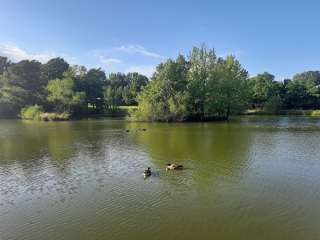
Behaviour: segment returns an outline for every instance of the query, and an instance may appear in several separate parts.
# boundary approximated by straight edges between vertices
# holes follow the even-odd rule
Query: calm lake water
[[[131,123],[113,120],[97,120],[49,123],[42,123],[23,121],[0,121],[0,240],[31,240],[37,239],[56,240],[109,239],[217,239],[221,240],[238,239],[269,239],[311,240],[320,238],[320,118],[298,117],[242,117],[227,123],[182,123],[178,124],[152,123]],[[169,162],[181,163],[187,168],[183,171],[165,172],[165,164]],[[155,173],[144,181],[142,171],[150,166]],[[148,131],[134,131],[145,127]],[[131,130],[128,134],[125,129]]]

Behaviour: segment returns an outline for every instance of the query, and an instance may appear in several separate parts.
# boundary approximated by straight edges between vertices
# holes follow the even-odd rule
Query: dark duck
[[[143,174],[144,178],[146,178],[150,176],[151,176],[151,168],[149,167],[145,170],[144,170]]]

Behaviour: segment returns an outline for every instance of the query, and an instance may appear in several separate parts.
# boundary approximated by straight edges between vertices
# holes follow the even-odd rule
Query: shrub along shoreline
[[[271,114],[261,109],[249,109],[242,114],[245,115],[272,115],[279,116],[283,115],[302,116],[311,116],[316,117],[320,116],[320,109],[311,109],[307,110],[301,109],[293,109],[281,110],[277,113],[271,113]]]
[[[53,113],[43,112],[43,108],[41,106],[36,105],[32,106],[26,107],[21,110],[21,119],[28,120],[48,121],[66,121],[71,120],[71,116],[70,114],[66,112],[60,113]]]
[[[65,113],[52,113],[42,112],[42,108],[36,105],[22,109],[20,118],[25,120],[50,121],[61,121],[80,120],[84,118],[72,118],[71,114]],[[252,115],[283,116],[303,116],[320,117],[320,110],[309,110],[297,109],[281,110],[277,113],[269,113],[261,109],[249,109],[238,115]],[[86,118],[95,119],[111,118],[118,119],[124,119],[128,121],[142,121],[144,120],[134,118],[135,113],[133,112],[137,111],[137,106],[132,106],[128,107],[126,106],[122,106],[107,113],[103,113],[94,115],[91,115]],[[223,121],[229,120],[227,118],[219,117],[214,117],[210,118],[206,118],[201,120],[202,122]],[[200,120],[196,118],[191,118],[187,119],[183,119],[179,122],[199,122]],[[165,122],[170,122],[169,120]]]

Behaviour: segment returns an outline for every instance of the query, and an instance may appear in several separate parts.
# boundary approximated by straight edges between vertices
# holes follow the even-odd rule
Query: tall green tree
[[[306,108],[316,108],[320,107],[320,103],[319,99],[320,95],[320,71],[308,71],[298,74],[296,74],[293,78],[293,82],[296,82],[296,85],[302,85],[306,92],[307,97],[306,95],[304,98],[304,103],[301,105]]]
[[[121,73],[111,73],[108,78],[106,82],[105,90],[104,94],[107,107],[114,108],[120,105],[137,105],[137,97],[139,93],[146,86],[148,82],[148,78],[138,73],[129,73],[125,74]]]
[[[48,81],[56,79],[61,79],[63,76],[64,72],[68,70],[69,66],[69,64],[62,58],[61,58],[57,57],[59,58],[54,58],[49,60],[47,63],[42,65],[41,68],[41,80],[44,85],[45,85],[49,82]]]
[[[86,101],[86,96],[85,92],[79,92],[75,91],[75,82],[73,77],[70,73],[66,73],[62,79],[50,80],[47,87],[48,94],[47,99],[49,102],[53,103],[55,107],[55,111],[60,113],[65,112],[70,113],[74,115],[81,114],[85,107]]]
[[[189,67],[187,79],[188,82],[187,87],[190,94],[190,101],[191,101],[189,105],[192,116],[193,114],[197,118],[203,119],[205,116],[205,101],[206,89],[208,81],[210,76],[214,70],[216,62],[216,55],[213,49],[207,49],[207,47],[203,45],[201,48],[195,47],[191,51],[189,59]]]
[[[42,99],[42,91],[45,86],[41,84],[40,77],[40,71],[41,63],[37,61],[24,60],[17,63],[9,65],[6,70],[2,75],[1,80],[2,84],[6,86],[7,88],[16,89],[20,88],[24,90],[24,100],[23,98],[24,105],[32,105],[36,103]]]
[[[188,115],[187,103],[189,96],[186,90],[187,76],[188,69],[187,62],[183,56],[179,56],[175,61],[170,59],[165,62],[158,65],[155,73],[152,79],[146,87],[142,91],[138,98],[138,109],[135,116],[139,119],[150,121],[161,121],[184,120]]]
[[[275,79],[274,75],[271,74],[267,72],[265,72],[261,74],[256,75],[258,76],[253,77],[249,80],[250,82],[252,93],[251,91],[252,97],[252,102],[255,106],[259,107],[263,107],[264,103],[272,96],[277,94],[274,93],[274,83]]]
[[[5,73],[4,72],[5,76],[4,82],[5,81],[10,84],[21,87],[28,91],[39,91],[42,87],[44,85],[39,84],[40,82],[40,71],[41,63],[37,61],[32,60],[32,61],[27,60],[23,60],[15,64],[10,65]]]
[[[0,118],[17,118],[20,111],[26,104],[26,100],[28,96],[28,92],[19,86],[11,85],[7,83],[0,87]]]
[[[207,86],[205,105],[205,114],[207,118],[219,116],[218,117],[229,119],[230,115],[237,114],[241,112],[246,109],[248,102],[249,93],[248,88],[248,73],[235,58],[234,56],[230,55],[224,60],[220,58],[210,76]]]
[[[96,112],[101,112],[103,109],[103,103],[104,105],[103,96],[104,98],[103,89],[104,84],[105,85],[106,81],[106,77],[105,72],[99,68],[97,69],[90,69],[86,74],[84,77],[84,90],[86,94],[86,101],[88,106],[90,104],[93,108],[95,113]]]
[[[305,104],[308,102],[309,96],[306,86],[301,82],[299,81],[290,81],[285,84],[286,92],[286,93],[284,101],[285,101],[285,106],[290,109],[303,108],[307,106],[309,104]]]
[[[149,79],[145,76],[135,72],[136,73],[129,73],[125,76],[126,80],[125,83],[127,84],[124,86],[122,86],[122,95],[123,103],[126,105],[136,105],[137,103],[137,99],[136,99],[138,95],[142,90],[148,83]]]
[[[248,73],[233,56],[229,56],[225,59],[219,58],[218,60],[213,50],[208,50],[204,45],[200,48],[193,48],[187,61],[181,54],[175,61],[170,59],[163,63],[159,64],[153,77],[149,84],[143,90],[138,98],[138,109],[134,115],[136,118],[149,121],[172,121],[195,120],[205,120],[213,118],[224,118],[228,119],[230,115],[241,112],[246,106],[248,101]]]

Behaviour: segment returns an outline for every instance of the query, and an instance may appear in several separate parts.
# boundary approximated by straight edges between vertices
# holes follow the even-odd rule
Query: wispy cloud
[[[86,65],[92,67],[103,67],[107,72],[118,71],[122,71],[126,73],[131,72],[137,72],[146,76],[151,77],[155,71],[155,65],[148,64],[144,65],[135,65],[129,62],[132,61],[122,61],[122,59],[117,57],[116,51],[119,51],[132,54],[139,54],[153,58],[162,58],[162,56],[156,53],[148,51],[143,47],[139,45],[129,45],[125,46],[121,46],[116,48],[108,49],[111,51],[103,50],[94,50],[88,53],[90,55],[80,55],[80,60],[87,63]],[[62,57],[66,59],[69,63],[74,64],[79,64],[77,59],[68,55],[54,52],[47,51],[37,52],[33,52],[27,51],[13,43],[0,43],[0,56],[8,57],[11,61],[16,62],[23,60],[37,60],[44,63],[53,58],[58,57]]]
[[[148,77],[151,77],[155,71],[155,69],[156,69],[154,65],[140,65],[138,66],[132,66],[126,69],[125,73],[132,72],[137,72],[144,75]]]
[[[109,66],[121,63],[121,60],[114,58],[108,58],[104,56],[100,55],[98,57],[101,64],[106,65],[104,66]]]
[[[98,66],[103,68],[107,73],[114,72],[126,72],[124,73],[133,72],[137,72],[146,76],[151,77],[155,71],[155,67],[158,63],[158,62],[163,60],[164,56],[154,52],[148,50],[144,47],[140,45],[134,45],[126,45],[110,47],[94,49],[90,50],[87,54],[87,60],[91,58],[92,66]],[[145,56],[151,58],[149,59],[142,59],[135,55]],[[143,63],[146,60],[148,62]]]
[[[51,58],[58,57],[62,57],[73,63],[76,62],[76,58],[66,55],[68,54],[57,54],[53,52],[47,51],[39,52],[35,53],[29,52],[12,43],[0,43],[0,56],[4,56],[11,60],[15,62],[28,59],[29,60],[37,60],[43,63],[44,63],[51,59]]]
[[[125,45],[118,47],[114,48],[115,50],[128,53],[135,54],[139,54],[150,57],[155,58],[162,58],[164,57],[159,54],[148,50],[146,48],[140,45]]]
[[[8,57],[10,60],[15,61],[19,61],[27,59],[37,60],[41,62],[47,62],[49,59],[54,57],[55,56],[54,54],[49,52],[35,53],[31,53],[26,51],[11,43],[0,43],[0,55],[3,56]]]
[[[236,57],[239,57],[245,54],[245,51],[241,50],[235,50],[237,51],[232,51],[219,54],[217,54],[219,58],[220,57],[224,58],[227,57],[228,55],[232,55]]]

